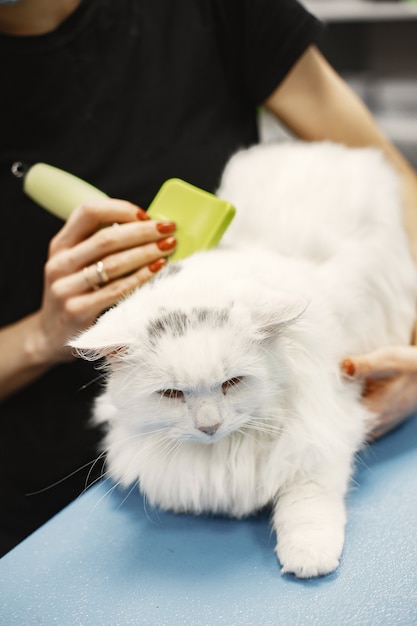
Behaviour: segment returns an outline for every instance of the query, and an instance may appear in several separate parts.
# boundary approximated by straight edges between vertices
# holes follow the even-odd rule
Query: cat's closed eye
[[[184,400],[184,395],[183,391],[176,389],[162,389],[164,390],[159,390],[157,393],[163,397],[170,399],[179,399]]]
[[[178,389],[162,389],[157,391],[158,394],[163,397],[169,399],[179,399],[184,401],[185,397],[183,391]],[[227,393],[229,389],[233,388],[240,384],[244,377],[240,376],[238,377],[234,377],[223,382],[221,386],[223,394]]]
[[[235,387],[240,384],[243,378],[242,376],[238,376],[240,377],[235,377],[223,382],[222,386],[222,390],[223,394],[226,394],[229,389]]]

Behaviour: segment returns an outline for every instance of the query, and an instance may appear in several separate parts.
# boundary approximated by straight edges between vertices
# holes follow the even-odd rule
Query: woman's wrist
[[[39,378],[54,366],[65,359],[53,352],[43,329],[40,312],[36,312],[9,326],[0,329],[0,400],[3,400]]]
[[[51,349],[51,345],[48,341],[43,328],[40,312],[37,312],[30,315],[22,321],[25,327],[23,347],[23,353],[28,367],[42,370],[46,370],[56,364],[58,360]]]

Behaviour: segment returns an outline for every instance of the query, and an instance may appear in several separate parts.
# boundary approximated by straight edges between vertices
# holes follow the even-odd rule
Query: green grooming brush
[[[235,214],[235,208],[229,203],[180,179],[169,179],[162,186],[149,207],[147,214],[152,219],[160,221],[174,221],[177,225],[176,236],[178,240],[176,249],[170,258],[176,260],[183,258],[199,250],[208,249],[217,245]],[[73,175],[50,165],[43,163],[36,163],[24,173],[18,166],[14,170],[17,175],[23,176],[23,188],[25,193],[38,204],[65,221],[74,209],[83,202],[108,197],[105,193]]]

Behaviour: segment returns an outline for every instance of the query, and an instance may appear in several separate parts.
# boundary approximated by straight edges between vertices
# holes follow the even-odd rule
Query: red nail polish
[[[141,221],[149,221],[150,219],[146,212],[146,211],[142,210],[144,209],[138,208],[137,213],[137,219]]]
[[[175,237],[168,237],[157,242],[157,244],[158,248],[162,251],[167,251],[173,249],[176,245],[177,242]]]
[[[176,224],[173,222],[159,222],[155,225],[159,233],[164,234],[170,234],[174,232],[176,228]]]
[[[165,258],[160,258],[153,262],[148,265],[148,269],[153,273],[157,272],[165,266],[167,262]]]
[[[353,362],[349,359],[345,359],[341,364],[341,368],[345,374],[346,373],[349,376],[353,377],[355,373],[355,366]]]

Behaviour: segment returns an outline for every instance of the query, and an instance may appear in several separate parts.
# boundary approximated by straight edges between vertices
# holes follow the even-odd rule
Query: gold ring
[[[83,273],[85,280],[90,288],[96,291],[100,289],[100,287],[109,282],[110,278],[108,274],[105,269],[104,264],[101,260],[94,265],[88,266],[83,268]]]
[[[102,261],[98,261],[95,266],[95,270],[97,275],[98,281],[97,281],[100,286],[109,282],[110,278],[105,269],[104,264]]]
[[[89,287],[95,291],[99,290],[99,285],[93,281],[93,280],[90,273],[91,269],[94,269],[90,266],[88,267],[84,267],[83,270],[83,274],[86,282]]]

